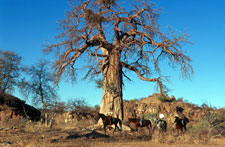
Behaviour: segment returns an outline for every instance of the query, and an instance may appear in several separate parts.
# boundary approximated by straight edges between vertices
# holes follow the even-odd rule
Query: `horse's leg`
[[[160,123],[158,128],[158,132],[160,136],[161,135],[163,131],[162,125],[160,121]]]
[[[167,125],[165,123],[164,126],[165,132],[167,132]]]
[[[183,127],[182,125],[181,129],[181,133],[179,134],[183,135],[184,132]]]
[[[166,128],[165,124],[162,124],[162,130],[164,134],[166,132]]]
[[[121,132],[122,130],[122,123],[123,122],[119,121],[120,129]]]
[[[186,124],[184,124],[184,129],[186,132]]]
[[[104,130],[106,134],[106,125],[104,123]]]
[[[117,125],[117,123],[114,124],[115,126],[113,133],[115,132],[116,128],[118,128]]]
[[[176,131],[177,129],[176,133],[177,131],[177,137],[179,134],[180,127],[176,125]]]
[[[117,124],[120,122],[117,122],[116,125],[116,126],[119,131],[123,129],[121,129],[120,130],[121,126],[119,123],[120,126],[120,128],[119,127]]]
[[[159,131],[160,136],[163,132],[163,128],[161,123],[160,122]]]
[[[182,129],[182,134],[184,134],[186,130],[186,127],[184,125]]]
[[[135,124],[136,128],[136,132],[138,132],[138,124]]]
[[[120,130],[121,126],[120,125],[121,124],[117,125],[117,129]],[[118,127],[120,126],[120,128]],[[118,121],[118,123],[119,123],[119,122]]]
[[[149,128],[149,135],[151,135],[151,131],[150,127],[151,129],[150,123],[149,125],[147,125],[148,130]]]

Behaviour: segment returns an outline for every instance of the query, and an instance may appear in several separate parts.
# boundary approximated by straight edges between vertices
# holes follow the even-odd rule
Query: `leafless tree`
[[[83,111],[88,108],[88,105],[84,98],[76,98],[74,99],[69,99],[67,103],[68,110],[71,111]]]
[[[182,49],[182,46],[189,42],[188,37],[185,33],[180,35],[172,31],[167,34],[162,33],[159,29],[158,19],[159,17],[159,12],[149,0],[135,0],[131,1],[121,0],[82,0],[80,1],[74,1],[70,12],[68,12],[66,19],[60,22],[60,26],[62,29],[62,33],[58,36],[59,40],[57,43],[48,45],[44,50],[45,53],[55,52],[57,57],[54,68],[58,76],[57,82],[59,82],[61,76],[68,74],[70,78],[74,77],[76,74],[80,74],[82,68],[86,73],[84,78],[88,77],[93,78],[97,75],[102,75],[103,85],[103,93],[100,111],[102,113],[106,113],[111,110],[113,111],[113,115],[123,119],[123,105],[122,92],[123,78],[131,79],[128,74],[128,71],[134,71],[141,80],[152,82],[156,82],[162,95],[164,86],[163,81],[163,76],[161,72],[162,68],[158,64],[168,62],[175,67],[179,66],[184,76],[188,75],[192,72],[191,59],[186,55]]]
[[[57,93],[54,85],[54,81],[52,77],[51,73],[47,64],[47,61],[40,61],[40,62],[30,67],[25,68],[25,72],[27,75],[27,79],[24,78],[20,83],[19,85],[20,91],[26,99],[27,98],[32,98],[32,103],[35,105],[43,104],[42,105],[45,111],[46,110],[48,106],[56,101],[57,97]]]
[[[0,49],[0,92],[3,93],[7,92],[9,93],[13,91],[15,86],[17,85],[19,76],[20,76],[20,69],[21,57],[15,53],[11,51],[1,51]]]

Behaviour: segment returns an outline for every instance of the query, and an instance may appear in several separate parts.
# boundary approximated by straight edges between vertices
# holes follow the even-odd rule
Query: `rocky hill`
[[[31,120],[36,121],[40,120],[41,112],[35,108],[25,103],[25,101],[21,100],[18,98],[8,94],[0,94],[0,121],[4,121],[6,119],[18,119],[26,117]]]
[[[212,113],[220,114],[224,114],[225,110],[224,108],[220,109],[214,109],[205,105],[201,106],[201,107],[190,103],[184,102],[181,98],[176,100],[177,99],[173,96],[169,97],[163,97],[156,93],[146,98],[132,100],[126,101],[124,103],[124,112],[125,120],[130,117],[132,117],[132,113],[135,109],[138,117],[139,113],[144,110],[145,118],[153,118],[158,116],[159,111],[163,112],[168,123],[173,123],[174,119],[174,117],[176,114],[176,106],[181,107],[185,110],[183,112],[189,119],[193,124],[198,122],[202,117],[207,115],[208,114],[214,114]]]

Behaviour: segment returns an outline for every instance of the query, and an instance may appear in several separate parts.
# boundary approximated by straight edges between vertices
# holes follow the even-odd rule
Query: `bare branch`
[[[160,78],[151,78],[151,77],[152,75],[161,77],[165,76],[160,72],[163,70],[160,66],[161,61],[167,61],[171,65],[178,65],[185,78],[186,77],[194,72],[190,63],[191,59],[186,55],[182,49],[182,46],[189,42],[186,34],[177,35],[174,31],[169,32],[169,35],[160,32],[159,25],[157,21],[159,17],[158,9],[155,9],[151,2],[147,0],[142,0],[134,2],[130,8],[122,5],[121,1],[103,0],[94,1],[84,0],[79,3],[77,2],[73,7],[66,20],[61,22],[62,32],[59,36],[60,42],[53,45],[48,46],[46,50],[47,52],[51,52],[56,48],[56,54],[58,57],[55,68],[57,69],[58,77],[58,81],[67,68],[74,72],[76,71],[76,67],[81,67],[76,65],[78,59],[81,59],[82,55],[87,55],[87,61],[91,61],[91,65],[81,65],[84,67],[88,67],[89,72],[85,75],[92,75],[88,73],[96,73],[100,68],[102,72],[114,63],[118,65],[112,57],[113,53],[117,52],[117,56],[116,60],[120,60],[122,67],[135,72],[141,80],[156,82],[158,83],[159,87],[163,88]],[[97,68],[95,72],[93,68]],[[124,73],[123,76],[128,77]],[[149,78],[145,78],[147,75]]]
[[[139,71],[135,66],[132,66],[123,62],[120,62],[120,63],[123,67],[133,71],[137,74],[140,79],[145,81],[152,82],[157,82],[157,83],[160,88],[160,92],[163,96],[163,91],[162,88],[163,88],[162,85],[162,81],[161,83],[160,78],[151,78],[153,79],[143,77],[141,73]]]

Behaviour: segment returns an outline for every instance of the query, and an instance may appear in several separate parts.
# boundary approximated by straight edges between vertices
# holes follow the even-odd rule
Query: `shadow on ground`
[[[75,139],[84,137],[88,139],[104,138],[108,138],[111,136],[97,132],[94,130],[89,133],[81,134],[75,133],[70,135],[65,138],[68,139]]]

